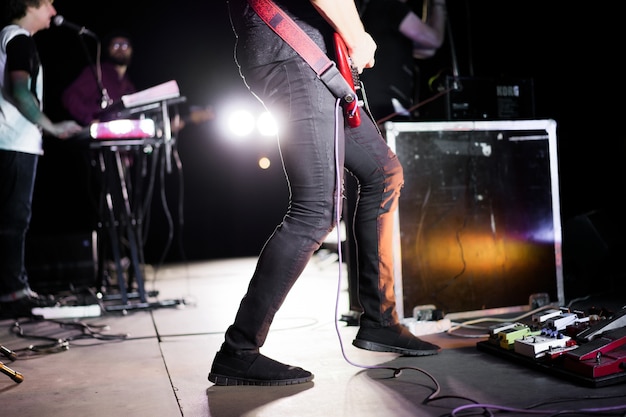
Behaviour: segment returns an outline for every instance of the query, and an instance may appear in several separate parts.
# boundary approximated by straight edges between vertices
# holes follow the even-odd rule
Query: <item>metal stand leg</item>
[[[121,212],[121,216],[124,220],[126,228],[126,236],[128,240],[131,259],[131,265],[133,269],[138,291],[140,301],[143,303],[147,302],[144,284],[143,273],[140,266],[140,257],[139,236],[137,236],[137,222],[129,200],[128,186],[126,174],[126,170],[119,151],[115,151],[114,154],[120,188],[119,189],[120,202],[123,206]]]
[[[108,218],[108,232],[111,250],[117,273],[117,278],[119,289],[119,295],[104,296],[104,301],[120,300],[120,304],[105,305],[106,311],[121,311],[137,309],[174,306],[182,304],[182,300],[170,300],[151,303],[147,301],[149,296],[157,296],[158,292],[147,293],[145,289],[144,273],[142,269],[143,259],[143,251],[137,214],[132,205],[140,205],[139,201],[131,202],[129,195],[132,180],[127,174],[127,166],[119,150],[113,149],[101,151],[100,155],[102,172],[105,177],[104,201]],[[126,238],[130,261],[130,269],[127,283],[122,265],[122,249],[121,244],[122,238]],[[138,291],[132,293],[130,272]]]

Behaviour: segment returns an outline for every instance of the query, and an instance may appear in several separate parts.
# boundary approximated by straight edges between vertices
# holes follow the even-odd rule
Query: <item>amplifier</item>
[[[446,81],[446,88],[451,90],[446,97],[446,120],[501,120],[530,119],[535,117],[534,93],[533,80],[529,78],[492,78],[458,77],[447,76]]]

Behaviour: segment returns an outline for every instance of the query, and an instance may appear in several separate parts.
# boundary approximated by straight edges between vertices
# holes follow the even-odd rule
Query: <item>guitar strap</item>
[[[247,0],[250,5],[266,24],[300,55],[311,67],[334,95],[342,100],[346,103],[351,103],[358,99],[353,89],[341,74],[336,65],[312,39],[281,9],[271,0]]]

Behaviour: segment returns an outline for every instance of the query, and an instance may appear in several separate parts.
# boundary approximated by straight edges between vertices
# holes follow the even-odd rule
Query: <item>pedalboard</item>
[[[477,343],[477,349],[490,353],[542,370],[571,379],[581,384],[596,387],[626,382],[626,308],[607,318],[603,318],[586,316],[580,312],[572,312],[565,309],[548,309],[532,315],[530,322],[514,322],[499,324],[490,327],[488,339]]]

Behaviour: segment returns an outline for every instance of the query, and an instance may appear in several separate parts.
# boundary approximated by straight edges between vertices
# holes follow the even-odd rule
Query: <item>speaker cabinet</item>
[[[97,260],[96,233],[92,232],[62,235],[28,236],[26,243],[25,262],[30,284],[34,291],[44,293],[55,293],[81,287],[92,287],[96,285]]]
[[[564,303],[561,251],[561,233],[556,142],[556,122],[552,120],[518,120],[514,121],[404,122],[388,122],[385,126],[385,135],[390,146],[396,153],[404,168],[405,184],[399,201],[394,242],[396,287],[399,314],[403,317],[417,305],[434,304],[446,313],[524,305],[528,305],[530,294],[548,293],[552,302]]]

